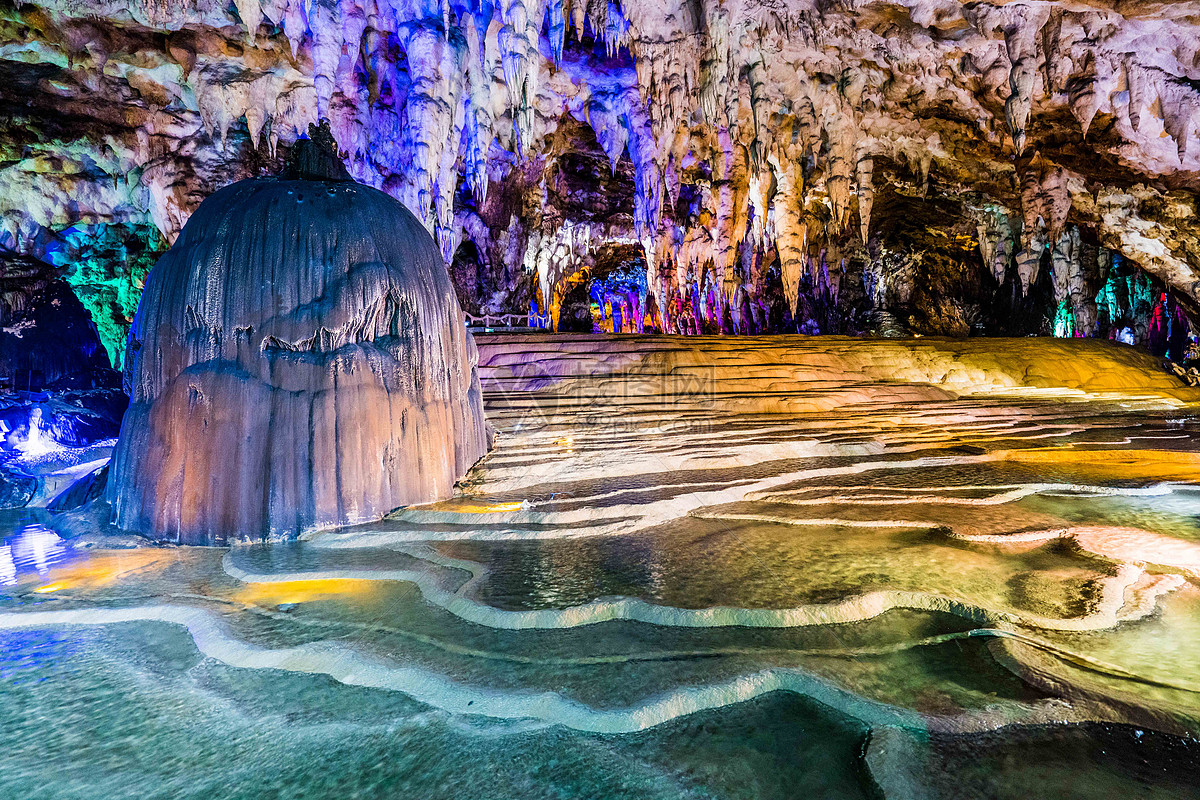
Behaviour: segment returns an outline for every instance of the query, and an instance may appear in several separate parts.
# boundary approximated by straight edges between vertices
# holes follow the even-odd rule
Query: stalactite
[[[714,261],[714,276],[724,304],[716,310],[721,314],[732,300],[735,288],[733,271],[738,248],[746,237],[750,217],[749,188],[749,166],[746,162],[744,148],[736,146],[731,137],[726,134],[721,137],[724,145],[724,159],[730,166],[723,181],[713,187],[717,190],[716,227],[716,238],[717,252]]]
[[[283,31],[290,45],[292,58],[295,59],[299,57],[301,46],[308,32],[308,14],[306,3],[301,0],[287,0],[286,10],[282,13],[282,25]]]
[[[792,161],[782,165],[777,165],[776,175],[778,188],[774,203],[776,233],[785,297],[792,315],[796,315],[800,284],[804,269],[804,258],[807,247],[806,236],[807,230],[801,223],[801,199],[803,192],[803,178],[798,165]]]
[[[465,143],[464,166],[467,184],[476,200],[481,206],[486,200],[489,179],[487,157],[494,139],[490,104],[491,76],[495,66],[483,33],[478,29],[474,15],[467,15],[464,21],[464,32],[468,50],[466,56],[467,103],[464,136]]]
[[[1078,229],[1072,228],[1066,231],[1055,241],[1051,250],[1051,275],[1054,291],[1055,302],[1061,306],[1069,303],[1071,292],[1071,277],[1074,269],[1072,265],[1078,257],[1079,238]]]
[[[187,181],[175,161],[171,159],[161,161],[151,165],[142,172],[141,181],[148,191],[150,199],[151,216],[155,225],[169,244],[174,242],[190,214],[191,209],[187,207]]]
[[[977,222],[977,230],[982,258],[985,265],[989,270],[998,284],[1003,284],[1007,273],[1007,267],[1013,251],[1013,234],[1008,215],[1004,209],[991,205],[982,211]]]
[[[732,120],[725,116],[728,88],[730,84],[730,29],[728,12],[723,6],[712,4],[707,10],[708,48],[702,63],[701,74],[700,106],[709,125],[727,127],[732,124]]]
[[[1046,248],[1045,234],[1039,227],[1027,233],[1024,247],[1016,255],[1015,264],[1022,296],[1027,295],[1030,287],[1037,279],[1040,267],[1040,262]]]
[[[322,118],[328,117],[330,103],[334,94],[336,73],[341,59],[342,42],[336,0],[312,0],[309,10],[310,31],[312,38],[311,56],[313,64],[314,85],[316,90],[318,115]]]
[[[873,176],[873,170],[874,162],[869,152],[864,152],[859,156],[856,169],[857,177],[857,191],[860,233],[861,240],[865,245],[869,239],[870,221],[874,195]]]
[[[1067,87],[1071,111],[1079,121],[1085,137],[1099,108],[1101,100],[1100,94],[1102,90],[1101,82],[1098,76],[1096,58],[1089,53],[1084,72],[1069,81]]]
[[[1142,117],[1142,112],[1152,104],[1157,96],[1157,91],[1152,73],[1130,59],[1125,62],[1125,74],[1129,99],[1127,111],[1131,126],[1137,131],[1141,129]]]
[[[628,146],[635,170],[635,207],[634,212],[635,234],[638,239],[652,235],[659,226],[662,198],[662,182],[657,160],[658,152],[657,144],[650,130],[650,125],[640,104],[633,104],[632,99],[625,94],[627,103],[624,117],[629,125],[630,135]]]
[[[1010,73],[1010,95],[1005,106],[1005,115],[1016,151],[1019,155],[1025,150],[1026,130],[1031,110],[1037,66],[1037,37],[1049,11],[1026,6],[1014,6],[1011,19],[1004,31],[1005,44],[1012,67]]]
[[[540,0],[504,0],[502,7],[503,24],[498,33],[498,43],[505,81],[509,94],[509,106],[515,118],[514,123],[518,149],[527,147],[532,134],[533,120],[533,102],[538,90],[539,70],[538,42],[543,14],[543,9]]]
[[[606,92],[599,92],[592,95],[586,109],[588,122],[595,134],[597,141],[609,159],[611,168],[615,174],[618,163],[625,152],[629,141],[630,133],[624,122],[624,115],[620,109],[621,99]]]
[[[1041,28],[1042,48],[1044,55],[1044,64],[1045,84],[1048,93],[1054,93],[1064,86],[1070,58],[1063,56],[1062,30],[1064,13],[1060,7],[1051,8],[1046,24]]]
[[[566,10],[564,3],[560,0],[551,0],[548,4],[547,38],[550,44],[553,60],[556,65],[561,65],[564,47],[566,42],[567,27]]]
[[[444,223],[451,211],[445,207],[457,178],[456,174],[444,173],[443,154],[449,145],[456,145],[455,128],[461,133],[462,53],[445,35],[443,31],[433,26],[413,26],[403,34],[402,39],[413,74],[406,105],[407,125],[403,135],[407,152],[412,153],[413,163],[406,176],[399,198],[433,230],[435,217]],[[435,196],[442,207],[434,210]]]
[[[750,169],[756,172],[763,167],[766,152],[770,147],[770,128],[768,120],[769,112],[768,101],[766,97],[766,68],[760,55],[747,66],[746,75],[749,83],[751,112],[753,131],[750,149]]]
[[[834,232],[840,232],[846,227],[850,209],[850,188],[856,165],[855,151],[859,134],[853,127],[849,115],[838,114],[825,126],[828,148],[828,174],[826,186],[832,208],[832,221]]]
[[[1075,331],[1077,336],[1093,337],[1097,332],[1096,288],[1102,283],[1098,280],[1097,247],[1080,242],[1076,248],[1076,256],[1070,264],[1069,282],[1071,295],[1070,299],[1075,316]],[[1074,229],[1075,237],[1079,235],[1078,229]]]
[[[1175,141],[1180,163],[1185,162],[1194,134],[1198,113],[1194,95],[1191,89],[1171,80],[1164,84],[1160,98],[1164,128],[1167,134]]]
[[[1030,236],[1033,231],[1045,228],[1050,241],[1056,241],[1065,226],[1071,203],[1067,185],[1067,175],[1063,169],[1045,160],[1040,155],[1035,157],[1026,169],[1021,183],[1022,208],[1025,237]]]
[[[239,16],[246,28],[247,40],[252,46],[257,36],[258,28],[263,18],[263,13],[259,0],[233,0]]]

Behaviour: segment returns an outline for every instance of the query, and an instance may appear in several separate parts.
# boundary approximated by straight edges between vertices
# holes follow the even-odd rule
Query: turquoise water
[[[1200,797],[1200,703],[1200,536],[1200,425],[1162,413],[1036,405],[928,405],[850,410],[839,416],[715,416],[706,427],[573,429],[567,417],[525,429],[500,415],[498,447],[457,501],[401,511],[383,523],[281,543],[217,549],[78,549],[62,519],[34,511],[7,515],[0,559],[0,798],[569,798]]]

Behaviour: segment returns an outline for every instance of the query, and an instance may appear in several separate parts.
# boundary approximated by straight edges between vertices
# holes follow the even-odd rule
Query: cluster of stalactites
[[[982,262],[998,283],[1004,283],[1011,267],[1015,267],[1017,281],[1023,296],[1038,279],[1042,259],[1048,249],[1058,254],[1074,250],[1068,239],[1078,238],[1078,232],[1066,226],[1072,206],[1068,185],[1070,175],[1067,171],[1037,155],[1026,167],[1021,179],[1021,207],[1019,215],[1010,214],[1009,210],[997,205],[986,205],[974,213]],[[1057,296],[1065,294],[1058,287],[1064,286],[1065,274],[1059,269],[1054,276]]]
[[[991,5],[982,3],[969,8],[965,14],[978,30],[1002,37],[1009,66],[1005,118],[1017,155],[1024,152],[1030,118],[1036,96],[1063,97],[1086,137],[1097,113],[1105,112],[1127,121],[1134,134],[1142,132],[1143,121],[1153,117],[1174,143],[1182,165],[1196,140],[1197,109],[1194,89],[1151,63],[1141,63],[1138,52],[1109,52],[1093,46],[1074,47],[1094,35],[1085,19],[1065,24],[1069,17],[1063,8],[1045,3]]]
[[[1037,281],[1041,261],[1046,250],[1050,253],[1050,276],[1056,307],[1054,334],[1060,336],[1093,336],[1097,334],[1098,318],[1096,296],[1107,275],[1114,254],[1104,248],[1084,242],[1079,227],[1065,224],[1065,212],[1048,227],[1042,217],[1033,215],[1029,206],[1025,208],[1024,219],[1010,216],[1006,209],[992,205],[979,210],[976,217],[981,259],[998,283],[1003,284],[1013,263],[1023,293],[1027,293],[1031,284]]]
[[[924,188],[940,142],[912,120],[896,120],[894,101],[922,87],[898,67],[925,68],[907,55],[879,54],[878,61],[853,57],[855,46],[875,43],[866,31],[839,30],[805,3],[769,14],[718,2],[563,0],[234,0],[252,48],[290,48],[290,59],[246,58],[236,61],[172,48],[206,131],[219,148],[242,119],[254,145],[292,140],[317,119],[328,118],[353,176],[400,199],[433,231],[447,260],[465,234],[454,207],[460,180],[482,208],[491,182],[524,158],[540,157],[547,132],[566,114],[588,123],[615,170],[624,157],[632,161],[636,189],[631,229],[612,233],[644,244],[651,291],[661,302],[693,285],[707,287],[721,326],[746,297],[761,297],[765,258],[778,256],[789,304],[795,314],[799,288],[806,280],[835,292],[841,247],[870,237],[877,163],[908,164]],[[994,54],[1007,102],[1004,116],[1016,151],[1024,152],[1031,116],[1041,96],[1064,98],[1086,134],[1097,113],[1112,112],[1146,137],[1171,136],[1182,160],[1194,138],[1195,90],[1137,54],[1081,46],[1084,16],[1046,3],[973,4],[962,13]],[[1035,156],[1020,172],[1022,203],[1019,225],[1005,214],[980,224],[984,260],[1000,280],[1013,264],[1023,291],[1037,279],[1041,258],[1063,238],[1070,204],[1065,171]],[[142,176],[154,220],[170,239],[189,213],[188,175],[174,156],[150,163]],[[701,189],[704,221],[676,220],[662,210],[698,172],[711,176]],[[567,46],[590,36],[611,59],[598,65],[599,54]],[[939,77],[960,67],[944,64],[938,70],[939,92],[955,92],[954,81]],[[538,233],[525,249],[538,253],[559,234]],[[538,272],[546,296],[562,267]],[[267,35],[265,22],[282,32],[286,44]],[[981,64],[978,45],[962,63]],[[152,5],[170,5],[180,0],[145,0]],[[909,8],[919,26],[924,11]]]
[[[1068,215],[1071,209],[1071,201],[1068,189],[1068,174],[1064,169],[1037,156],[1026,169],[1021,182],[1022,223],[1021,234],[1021,249],[1017,254],[1016,265],[1022,293],[1026,294],[1037,278],[1041,260],[1045,250],[1056,245],[1065,232]]]
[[[874,159],[877,152],[919,165],[925,182],[932,157],[926,142],[878,141],[865,133],[864,116],[879,105],[863,74],[847,68],[833,86],[818,86],[799,76],[799,88],[784,106],[773,104],[766,87],[768,55],[746,36],[738,47],[730,47],[727,18],[717,12],[709,21],[707,38],[693,38],[707,46],[697,106],[714,126],[709,154],[710,183],[701,194],[705,223],[664,223],[656,248],[662,295],[688,294],[687,286],[707,287],[717,302],[701,300],[704,306],[718,305],[714,327],[738,326],[736,317],[765,296],[763,260],[772,249],[779,259],[788,308],[795,317],[802,281],[836,298],[843,257],[833,243],[857,235],[864,246],[869,236],[874,194]],[[656,126],[666,132],[679,117],[676,106],[688,87],[657,81],[661,69],[640,69],[652,97],[651,106],[666,122]],[[670,195],[679,182],[673,171],[695,159],[694,152],[678,143],[695,144],[680,134],[664,163],[664,179]],[[686,47],[670,51],[673,60],[688,52]],[[804,178],[814,170],[820,175],[814,182]],[[813,213],[812,203],[825,208],[819,215]],[[857,204],[857,226],[850,225]]]
[[[272,153],[278,140],[292,141],[319,119],[328,119],[353,176],[400,199],[434,231],[447,259],[453,248],[453,201],[460,177],[481,204],[495,169],[491,152],[496,143],[520,157],[537,149],[536,105],[544,66],[538,38],[546,21],[554,60],[561,65],[566,37],[592,35],[612,54],[627,43],[629,24],[610,0],[502,0],[498,3],[377,0],[237,0],[236,6],[250,44],[263,44],[257,32],[263,21],[278,27],[288,39],[295,64],[303,57],[311,61],[311,76],[287,66],[271,70],[232,69],[225,63],[187,65],[205,132],[223,149],[230,126],[243,119],[255,147],[265,134]],[[654,148],[638,143],[629,150],[639,165],[639,213],[647,226],[658,215],[657,182],[645,166],[654,161]],[[631,100],[617,96],[616,115],[624,132],[613,136],[613,159],[620,158],[637,112]],[[179,228],[166,208],[154,216],[169,226],[164,232],[171,238]],[[156,206],[167,206],[165,199],[153,196]]]
[[[822,28],[801,9],[776,12],[752,24],[732,18],[726,5],[715,3],[688,4],[665,0],[629,7],[629,46],[636,59],[639,89],[646,100],[659,149],[658,162],[668,196],[679,181],[675,174],[694,141],[686,121],[702,120],[711,131],[712,172],[718,180],[739,165],[730,159],[726,137],[744,151],[748,178],[772,172],[775,183],[802,194],[807,188],[793,176],[793,161],[824,160],[820,173],[835,232],[847,225],[855,195],[862,241],[869,235],[875,157],[903,147],[904,134],[878,124],[887,89],[883,74],[874,75],[868,61],[846,66],[827,56],[810,55],[805,62],[788,62],[785,53],[794,52],[798,41],[813,51],[822,48]],[[1194,89],[1135,52],[1082,46],[1100,17],[1047,4],[973,4],[962,13],[977,32],[1000,41],[1007,74],[1005,118],[1016,152],[1023,155],[1036,97],[1065,101],[1086,136],[1098,112],[1119,116],[1118,134],[1155,134],[1141,129],[1161,111],[1162,133],[1174,141],[1182,164],[1195,138],[1198,108]],[[1034,161],[1022,184],[1025,223],[1018,268],[1023,288],[1036,278],[1041,254],[1061,237],[1069,204],[1062,169]],[[920,148],[926,177],[935,146]],[[780,232],[787,249],[797,239],[794,228]],[[785,210],[775,214],[785,227],[797,214]]]
[[[531,151],[539,134],[536,103],[546,64],[538,45],[543,28],[553,66],[562,67],[568,40],[590,34],[612,54],[627,46],[635,64],[637,96],[627,97],[619,81],[597,81],[582,110],[615,163],[627,148],[636,170],[637,236],[657,237],[664,194],[673,201],[692,123],[699,118],[716,136],[723,132],[747,150],[750,173],[767,171],[773,155],[780,154],[776,180],[798,150],[828,158],[825,180],[835,228],[846,224],[853,187],[858,189],[860,227],[868,229],[871,205],[871,154],[862,118],[881,103],[881,83],[863,65],[835,67],[836,85],[813,90],[803,64],[788,70],[797,83],[782,99],[775,90],[780,52],[797,40],[820,36],[804,8],[760,21],[734,19],[725,4],[661,2],[619,5],[611,0],[502,0],[494,4],[446,0],[236,0],[237,11],[252,44],[264,20],[282,29],[295,56],[305,52],[312,63],[312,86],[295,81],[295,74],[202,72],[195,85],[205,128],[221,141],[231,122],[243,117],[254,141],[265,131],[272,142],[303,130],[317,117],[329,117],[356,179],[382,187],[404,201],[439,235],[444,252],[452,246],[453,195],[460,177],[480,202],[487,196],[491,148],[498,138],[518,156]],[[1192,89],[1130,55],[1118,64],[1110,54],[1074,47],[1083,29],[1050,4],[978,5],[965,12],[974,29],[1001,39],[1009,68],[1005,117],[1017,152],[1023,151],[1034,98],[1040,92],[1065,96],[1086,132],[1097,112],[1122,105],[1134,131],[1160,107],[1164,131],[1176,141],[1181,158],[1188,150],[1196,120]],[[722,156],[712,165],[718,175],[730,167]],[[395,50],[404,52],[404,66],[395,63]]]

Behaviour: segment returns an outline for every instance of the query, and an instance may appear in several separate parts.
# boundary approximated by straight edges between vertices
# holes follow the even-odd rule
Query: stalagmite
[[[213,195],[193,214],[176,244],[151,271],[130,338],[131,402],[114,459],[110,494],[118,526],[185,543],[224,543],[377,519],[398,506],[449,496],[453,484],[488,448],[473,347],[436,245],[415,218],[387,195],[349,181],[333,155],[308,148],[295,163],[297,175],[311,180],[254,180],[237,183]],[[261,303],[263,286],[272,287],[273,304]]]

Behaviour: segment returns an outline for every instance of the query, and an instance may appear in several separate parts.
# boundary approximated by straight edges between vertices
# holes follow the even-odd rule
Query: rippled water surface
[[[16,513],[0,521],[0,798],[629,797],[1200,797],[1200,590],[1200,423],[1184,415],[1084,403],[962,403],[848,408],[837,415],[679,414],[670,419],[629,408],[615,425],[580,425],[577,414],[540,414],[511,403],[497,413],[498,445],[453,502],[401,511],[379,524],[315,535],[302,542],[216,549],[77,549],[55,518]]]

